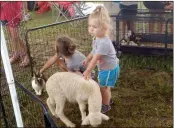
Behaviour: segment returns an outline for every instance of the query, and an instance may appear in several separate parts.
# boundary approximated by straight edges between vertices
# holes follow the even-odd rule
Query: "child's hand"
[[[86,59],[82,62],[83,66],[87,66],[88,60]]]
[[[42,74],[43,74],[44,70],[42,69],[40,69],[39,73]]]
[[[84,79],[89,80],[91,77],[91,72],[87,70],[85,70],[85,72],[83,74]]]

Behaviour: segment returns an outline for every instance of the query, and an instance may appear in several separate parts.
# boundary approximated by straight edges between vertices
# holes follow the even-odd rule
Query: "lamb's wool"
[[[101,124],[102,119],[107,120],[110,118],[101,113],[102,99],[100,91],[100,89],[97,83],[91,79],[89,81],[84,79],[83,77],[74,73],[66,72],[59,72],[54,74],[48,79],[48,80],[46,84],[46,89],[49,96],[47,103],[50,110],[54,116],[58,116],[68,127],[75,127],[75,125],[64,116],[63,110],[66,99],[70,102],[77,102],[79,105],[81,111],[82,119],[82,125],[92,124],[90,125],[95,126]],[[88,104],[89,115],[86,117],[85,107],[87,102]],[[54,108],[56,103],[56,107],[59,106],[59,108]]]

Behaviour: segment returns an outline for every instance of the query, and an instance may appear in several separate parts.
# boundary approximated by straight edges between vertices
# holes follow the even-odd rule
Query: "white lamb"
[[[54,74],[48,79],[48,80],[46,84],[46,89],[49,96],[47,100],[47,104],[51,112],[54,116],[59,117],[62,122],[68,127],[75,127],[75,124],[73,123],[65,116],[63,111],[66,100],[67,100],[72,103],[77,102],[79,106],[81,114],[82,124],[83,125],[89,125],[89,124],[95,127],[101,124],[102,123],[102,119],[105,120],[109,120],[109,117],[101,113],[102,101],[101,92],[100,94],[100,89],[97,83],[91,79],[88,81],[86,80],[81,76],[74,73],[68,72],[59,72]],[[89,113],[87,117],[86,115],[86,111],[85,113],[86,105],[88,102],[88,109]]]

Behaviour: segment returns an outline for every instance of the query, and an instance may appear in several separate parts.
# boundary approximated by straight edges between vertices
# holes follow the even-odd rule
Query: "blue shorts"
[[[98,79],[99,85],[105,87],[103,86],[114,87],[115,85],[115,84],[119,77],[120,73],[120,68],[119,64],[116,66],[117,67],[111,70],[100,70],[98,74]]]

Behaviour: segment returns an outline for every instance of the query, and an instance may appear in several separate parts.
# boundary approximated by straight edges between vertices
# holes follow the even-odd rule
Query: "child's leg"
[[[110,88],[108,87],[101,87],[100,90],[101,88],[102,100],[103,104],[102,102],[102,108],[101,113],[105,113],[109,111],[111,109],[110,102],[111,95]]]
[[[12,42],[12,46],[14,49],[15,50],[18,52],[26,52],[26,48],[23,39],[22,41],[20,37],[19,33],[20,35],[19,28],[17,27],[8,27],[10,36],[11,36]]]
[[[102,111],[100,112],[105,113],[111,109],[110,103],[112,102],[110,102],[111,98],[111,91],[110,87],[114,87],[116,81],[118,77],[119,71],[119,66],[120,65],[116,66],[117,67],[111,70],[100,70],[98,73],[98,81],[100,85],[100,87],[102,98],[102,103],[103,101],[102,107]]]
[[[7,31],[8,29],[8,34],[10,39],[11,45],[11,52],[12,52],[10,56],[10,62],[11,64],[18,60],[19,59],[18,48],[16,44],[15,37],[13,33],[14,33],[12,29],[9,28],[9,26],[6,27],[8,27]]]
[[[26,43],[22,38],[21,40],[20,33],[18,26],[17,26],[14,28],[12,29],[16,31],[13,31],[14,36],[15,38],[14,37],[16,44],[14,44],[18,47],[18,51],[20,55],[21,64],[20,65],[21,67],[25,67],[29,65],[30,61],[29,62],[29,57],[27,51]]]
[[[110,101],[111,97],[110,87],[102,87],[100,88],[102,96],[102,101],[104,105],[110,105]]]
[[[110,95],[109,104],[110,105],[114,104],[114,102],[112,98],[111,92],[111,88],[109,87],[108,86]]]
[[[10,38],[11,36],[12,43],[12,47],[14,54],[10,60],[11,63],[15,62],[19,57],[20,55],[21,59],[23,65],[24,63],[24,66],[29,64],[29,61],[26,47],[25,43],[21,38],[19,34],[20,34],[19,29],[17,26],[15,27],[8,27]]]
[[[24,12],[23,16],[23,20],[26,21],[30,19],[30,14],[27,12],[29,12],[28,7],[28,3],[29,2],[25,1],[23,3],[23,12]]]

